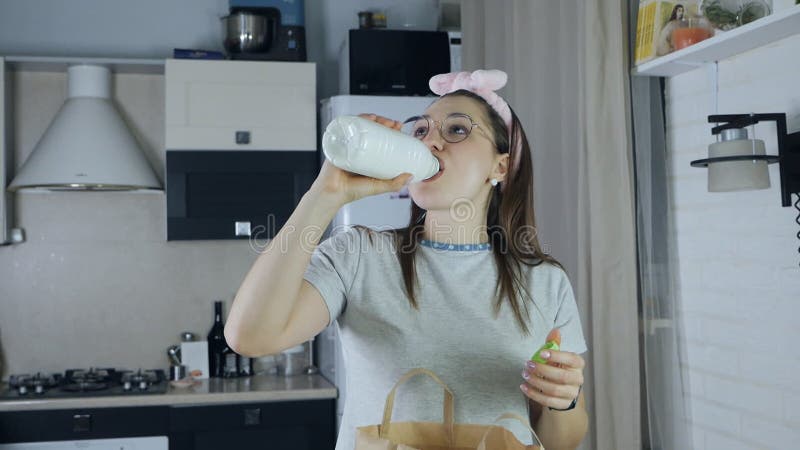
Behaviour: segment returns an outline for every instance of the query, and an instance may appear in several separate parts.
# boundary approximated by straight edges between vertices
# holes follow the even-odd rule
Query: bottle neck
[[[218,301],[214,303],[216,304],[215,305],[214,322],[217,323],[221,324],[222,322],[222,302]]]

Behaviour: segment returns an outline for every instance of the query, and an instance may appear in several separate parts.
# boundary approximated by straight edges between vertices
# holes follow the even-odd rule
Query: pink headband
[[[506,85],[508,76],[503,70],[477,70],[473,72],[454,72],[433,76],[428,83],[432,92],[440,96],[462,89],[475,93],[484,99],[499,115],[511,133],[512,115],[508,103],[501,97],[494,92]],[[518,168],[521,155],[521,142],[509,143],[512,150],[513,166],[514,171]],[[508,140],[511,141],[511,135]]]

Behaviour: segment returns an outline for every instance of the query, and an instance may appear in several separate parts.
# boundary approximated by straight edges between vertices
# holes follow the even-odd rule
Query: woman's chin
[[[410,188],[409,191],[410,196],[414,203],[424,210],[433,210],[448,209],[452,201],[451,196],[438,190],[430,189],[418,189]]]

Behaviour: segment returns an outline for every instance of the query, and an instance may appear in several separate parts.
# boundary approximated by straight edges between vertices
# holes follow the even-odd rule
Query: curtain
[[[636,185],[636,212],[639,272],[640,317],[642,326],[640,331],[643,380],[642,386],[643,412],[643,448],[658,450],[690,448],[692,441],[689,424],[688,390],[681,375],[681,363],[685,348],[685,335],[681,328],[679,297],[676,282],[677,268],[674,227],[669,190],[665,129],[663,79],[654,77],[633,77],[631,81],[631,99],[633,120]],[[638,14],[638,1],[630,0],[630,24]],[[635,42],[635,27],[631,27],[630,42]],[[634,54],[632,44],[629,55]]]
[[[635,219],[627,23],[628,3],[623,0],[601,0],[586,2],[579,0],[462,0],[462,58],[464,70],[495,67],[509,73],[509,85],[501,92],[518,114],[532,144],[537,226],[542,245],[566,266],[575,291],[588,344],[585,392],[591,428],[580,449],[641,449],[640,386]]]
[[[577,195],[577,154],[574,150],[578,144],[576,129],[577,104],[577,39],[573,27],[564,25],[575,19],[577,1],[497,1],[463,0],[462,5],[462,65],[465,70],[488,68],[505,70],[509,75],[509,83],[500,93],[510,104],[522,121],[533,152],[536,218],[540,241],[545,251],[555,255],[574,279],[577,269],[577,228],[575,206]]]
[[[595,428],[595,449],[641,449],[640,387],[633,165],[629,86],[628,29],[628,3],[624,0],[596,0],[579,3],[578,28],[580,36],[580,116],[581,129],[578,217],[579,261],[578,292],[589,312],[593,351],[594,407],[592,411]]]

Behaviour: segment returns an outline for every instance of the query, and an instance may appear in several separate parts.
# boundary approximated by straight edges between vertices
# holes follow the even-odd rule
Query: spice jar
[[[763,0],[743,0],[738,15],[738,25],[744,25],[758,19],[770,14],[770,6]]]

